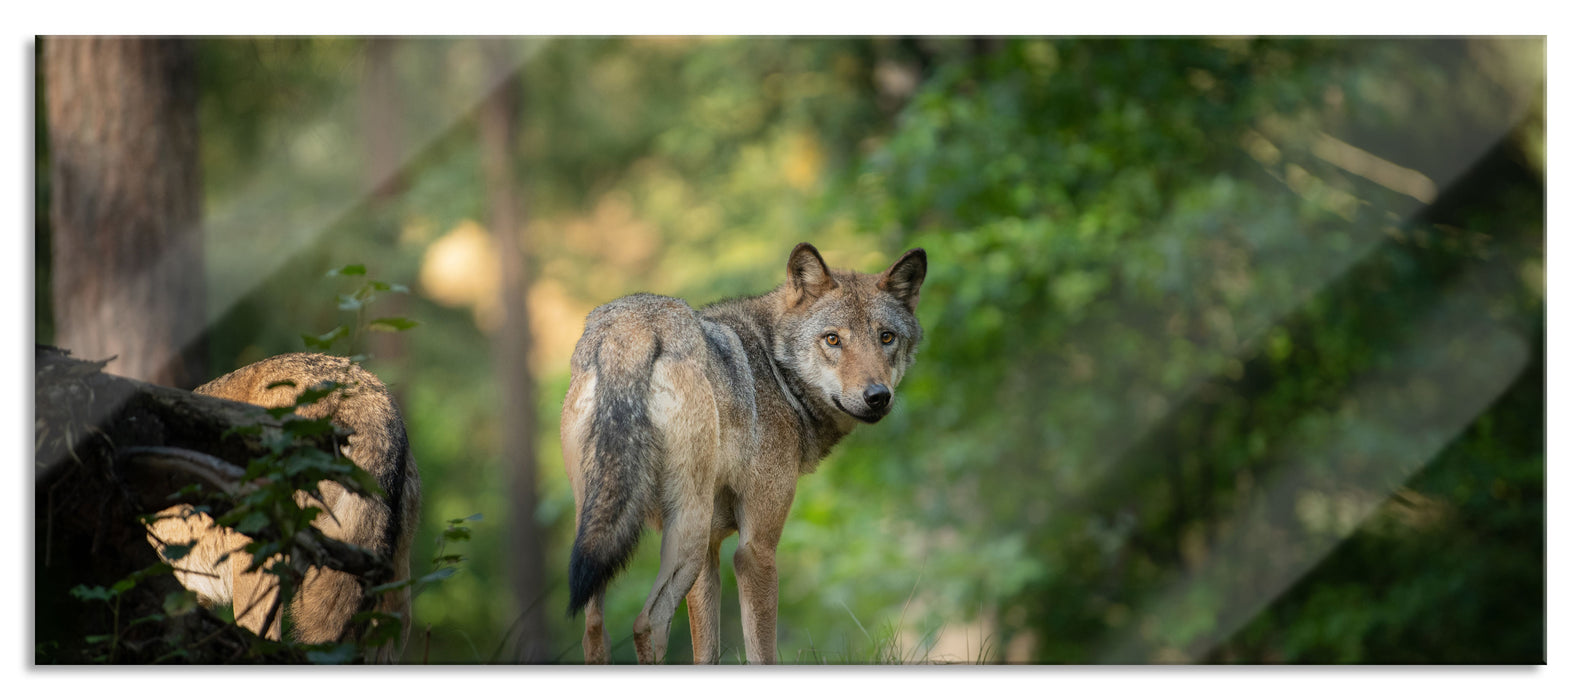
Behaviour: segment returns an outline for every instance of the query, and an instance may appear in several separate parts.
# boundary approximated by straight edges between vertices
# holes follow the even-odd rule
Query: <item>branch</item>
[[[155,470],[179,473],[203,482],[232,498],[243,495],[247,486],[241,483],[245,476],[245,470],[210,455],[188,449],[165,447],[131,447],[119,451],[119,462],[125,472],[140,470]],[[158,510],[181,499],[171,499],[170,503],[148,504],[151,510]]]
[[[39,345],[35,353],[35,475],[41,482],[55,478],[54,471],[67,464],[91,462],[114,454],[85,454],[108,448],[117,450],[133,447],[179,447],[206,454],[236,465],[266,453],[265,441],[279,436],[281,422],[261,407],[151,384],[101,372],[107,362],[89,362],[72,358],[65,350]],[[335,448],[332,435],[313,440],[312,445],[332,453]],[[257,424],[264,427],[259,433],[228,433],[230,428]]]

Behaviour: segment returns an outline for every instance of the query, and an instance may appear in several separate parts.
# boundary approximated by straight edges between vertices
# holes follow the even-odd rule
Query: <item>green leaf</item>
[[[300,335],[304,342],[309,348],[321,350],[328,350],[336,340],[349,336],[350,332],[346,325],[341,325],[323,334],[316,336],[306,334]]]
[[[155,576],[173,572],[173,567],[167,563],[162,561],[158,561],[143,569],[132,574],[129,578],[135,582],[151,576]]]
[[[256,424],[250,424],[234,426],[228,429],[222,433],[221,439],[225,439],[235,435],[259,435],[262,431],[262,425]]]
[[[459,571],[456,567],[445,567],[430,573],[417,579],[417,583],[431,583],[448,579]]]
[[[332,424],[327,420],[313,420],[299,419],[285,422],[282,427],[289,434],[301,437],[316,437],[331,433],[333,429]]]
[[[388,332],[398,332],[408,330],[418,325],[418,323],[409,319],[400,317],[385,317],[373,320],[369,324],[369,329],[373,331]]]
[[[77,585],[69,591],[72,596],[84,601],[93,600],[100,600],[107,601],[111,599],[112,593],[103,587],[99,586],[90,587],[83,585]]]
[[[163,547],[161,551],[161,556],[170,561],[178,561],[186,557],[195,545],[197,541],[193,540],[185,544],[173,544]]]
[[[389,624],[399,624],[401,619],[398,614],[382,611],[373,610],[355,613],[351,619],[353,623],[371,621]]]
[[[366,275],[366,269],[365,265],[359,264],[352,264],[330,270],[326,275],[327,277],[348,276],[362,276]]]
[[[246,514],[235,526],[236,530],[243,533],[250,534],[255,533],[268,525],[269,521],[268,517],[262,512],[256,510]]]
[[[318,383],[299,394],[296,400],[296,405],[299,406],[312,404],[339,389],[346,386],[338,382],[328,381]]]
[[[355,295],[343,294],[337,295],[338,303],[338,309],[346,311],[355,311],[361,308],[364,304],[363,299]]]
[[[128,628],[136,626],[140,624],[154,622],[159,622],[166,619],[166,615],[158,613],[153,613],[148,615],[131,620],[127,626]]]
[[[194,611],[198,605],[196,593],[188,590],[183,590],[168,594],[163,603],[163,609],[166,615],[173,617],[187,614]]]
[[[360,291],[368,294],[391,291],[394,287],[389,283],[377,280],[369,280]]]
[[[201,493],[203,489],[201,484],[190,484],[167,496],[168,499],[177,499],[195,495]]]
[[[114,637],[111,635],[103,634],[101,635],[89,635],[84,637],[84,642],[91,644],[96,644],[110,641]]]
[[[401,631],[401,620],[399,616],[387,613],[377,612],[369,612],[354,616],[353,620],[358,622],[366,620],[370,621],[370,628],[360,641],[363,646],[371,648],[380,646],[397,638]]]
[[[373,475],[362,469],[354,467],[337,479],[338,482],[347,487],[365,494],[382,496],[385,492]]]
[[[405,579],[371,587],[367,589],[366,595],[370,596],[374,596],[388,592],[402,589],[413,585],[416,581],[413,579]]]
[[[347,326],[341,325],[324,334],[317,336],[319,340],[325,342],[331,342],[337,339],[343,338],[349,335],[350,330]]]

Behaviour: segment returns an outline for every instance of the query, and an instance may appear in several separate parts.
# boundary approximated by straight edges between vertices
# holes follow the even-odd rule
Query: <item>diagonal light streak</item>
[[[446,66],[446,80],[436,85],[397,71],[399,83],[396,94],[404,96],[399,156],[390,172],[370,178],[363,167],[367,157],[358,134],[360,127],[358,93],[351,89],[323,105],[286,134],[284,147],[264,152],[253,176],[230,193],[209,193],[203,224],[208,272],[207,325],[212,325],[304,248],[308,247],[372,196],[374,191],[457,125],[470,118],[482,101],[544,47],[546,39],[504,40],[512,70],[494,72],[480,60],[482,40],[412,39],[401,40],[392,51],[395,65]],[[143,280],[204,273],[198,270],[174,269],[180,263],[166,254],[143,271]],[[179,348],[196,339],[196,331],[170,345]]]
[[[1346,537],[1358,523],[1341,523],[1343,527],[1315,532],[1297,516],[1298,502],[1332,503],[1345,499],[1358,514],[1372,512],[1447,445],[1512,383],[1529,358],[1527,341],[1475,311],[1488,296],[1486,285],[1469,275],[1435,310],[1416,323],[1393,356],[1404,359],[1395,371],[1382,371],[1357,379],[1333,413],[1320,408],[1309,413],[1307,424],[1320,429],[1289,435],[1279,448],[1267,485],[1225,521],[1209,528],[1226,534],[1209,550],[1201,564],[1190,569],[1142,609],[1136,619],[1153,619],[1159,629],[1180,628],[1207,615],[1213,619],[1208,633],[1195,636],[1176,661],[1199,661],[1316,565]],[[1149,649],[1167,643],[1146,637],[1139,627],[1130,627],[1108,641],[1098,658],[1104,663],[1150,663]],[[1204,610],[1204,601],[1227,601],[1219,610]]]
[[[1414,198],[1425,204],[1431,203],[1437,196],[1438,192],[1434,182],[1423,173],[1396,164],[1343,141],[1327,133],[1318,132],[1311,149],[1314,155],[1353,174],[1363,177],[1389,189]]]
[[[1321,560],[1348,532],[1298,547],[1266,549],[1246,541],[1272,532],[1268,505],[1302,488],[1329,496],[1342,491],[1371,510],[1428,461],[1513,380],[1527,357],[1525,341],[1508,330],[1467,317],[1458,332],[1454,327],[1454,313],[1479,297],[1480,282],[1469,279],[1443,303],[1434,321],[1420,324],[1409,351],[1429,362],[1398,378],[1374,377],[1356,385],[1355,393],[1364,412],[1346,417],[1343,426],[1313,452],[1327,457],[1300,463],[1339,463],[1340,457],[1367,460],[1380,471],[1357,473],[1349,483],[1334,483],[1326,491],[1299,470],[1282,469],[1283,478],[1231,518],[1232,541],[1219,543],[1202,569],[1178,572],[1176,582],[1142,607],[1148,612],[1134,619],[1156,618],[1159,628],[1165,629],[1195,615],[1192,592],[1240,572],[1262,571],[1263,577],[1252,583],[1235,582],[1234,607],[1216,611],[1212,631],[1184,650],[1188,659],[1198,661]],[[1518,89],[1501,122],[1486,125],[1483,131],[1469,130],[1445,142],[1440,168],[1422,176],[1447,183],[1455,179],[1509,132],[1527,112],[1537,90]],[[1394,387],[1414,380],[1441,379],[1457,396],[1446,404],[1416,406],[1437,411],[1412,424],[1405,416],[1370,410]],[[1108,663],[1148,662],[1139,628],[1120,630],[1096,657]],[[1292,297],[1268,296],[1269,306],[1237,317],[1235,327],[1256,329],[1254,338],[1266,334],[1270,322],[1297,308]],[[1381,426],[1391,426],[1394,450],[1386,466],[1351,441],[1361,432]],[[1347,263],[1330,267],[1332,280],[1382,240],[1382,230],[1357,231],[1354,235],[1363,250],[1346,253]],[[1477,349],[1461,359],[1433,352],[1435,339]],[[1097,462],[1103,470],[1136,442],[1131,440],[1107,451]],[[1304,300],[1322,289],[1305,283],[1299,296]],[[1139,425],[1135,435],[1145,435],[1157,419]],[[1395,215],[1405,221],[1420,214],[1420,209]],[[1209,377],[1205,374],[1186,384],[1194,389]],[[1271,552],[1282,553],[1281,562],[1266,561]],[[1189,392],[1173,394],[1172,408]]]
[[[1237,223],[1245,232],[1240,241],[1249,256],[1249,300],[1222,317],[1239,341],[1234,355],[1245,360],[1263,351],[1262,342],[1276,322],[1310,301],[1375,249],[1386,237],[1385,222],[1411,220],[1425,209],[1416,207],[1337,227],[1299,226],[1293,214],[1273,209]],[[1104,475],[1175,409],[1214,376],[1219,370],[1196,367],[1174,382],[1166,381],[1165,362],[1128,368],[1126,385],[1101,386],[1060,385],[1039,388],[1040,395],[1087,395],[1094,401],[1116,404],[1109,413],[1118,419],[1094,412],[1077,416],[1074,422],[1060,426],[1063,433],[1098,435],[1081,455],[1080,469],[1082,473]],[[1441,145],[1436,167],[1424,174],[1436,182],[1451,182],[1467,170],[1510,131],[1526,113],[1535,90],[1519,91],[1499,122],[1466,129]],[[1198,317],[1222,303],[1206,296],[1176,295],[1152,303],[1140,302],[1118,315],[1136,317],[1138,330],[1162,340],[1179,336],[1155,320],[1175,316]],[[1062,343],[1065,347],[1102,359],[1116,337],[1112,326],[1097,325],[1080,328]],[[1222,271],[1207,259],[1180,261],[1185,289],[1207,289]],[[1148,239],[1136,244],[1139,250],[1177,245],[1178,229],[1194,224],[1166,218]],[[1187,233],[1211,238],[1222,234],[1210,226],[1199,225]],[[1198,342],[1193,353],[1215,352],[1206,342]]]
[[[1292,213],[1268,210],[1236,223],[1248,233],[1239,240],[1249,255],[1251,301],[1228,311],[1239,346],[1233,355],[1244,360],[1260,353],[1270,328],[1321,292],[1384,242],[1386,223],[1408,221],[1421,214],[1423,206],[1392,210],[1374,210],[1365,218],[1336,231],[1298,226]],[[1115,472],[1113,466],[1218,372],[1197,367],[1180,381],[1167,382],[1163,361],[1128,368],[1130,376],[1107,386],[1057,385],[1037,388],[1037,396],[1062,396],[1075,404],[1113,407],[1106,411],[1088,410],[1057,427],[1066,436],[1092,436],[1087,444],[1065,455],[1054,451],[1042,458],[1064,466],[1054,472],[1065,481],[1054,488],[1079,495],[1063,504],[1081,510],[1081,493],[1094,490],[1093,474],[1100,483]],[[1344,160],[1387,181],[1379,184],[1429,205],[1442,188],[1434,183],[1453,183],[1525,117],[1539,90],[1516,80],[1510,103],[1494,106],[1499,116],[1472,126],[1465,123],[1440,145],[1433,163],[1423,171],[1409,170],[1319,132],[1287,131],[1290,143],[1278,144],[1256,133],[1243,144],[1253,158],[1273,169],[1287,156],[1321,143],[1314,155]],[[1269,588],[1249,592],[1250,607],[1223,611],[1211,639],[1223,639],[1330,550],[1326,547],[1296,550]],[[1200,317],[1220,302],[1182,295],[1135,305],[1131,313],[1140,329],[1161,340],[1179,337],[1156,320],[1175,316]],[[1158,596],[1145,605],[1166,629],[1191,611],[1186,595],[1198,574],[1182,570],[1175,585],[1160,585]],[[1117,337],[1112,326],[1095,323],[1062,340],[1063,347],[1100,359]],[[1474,340],[1497,360],[1511,361],[1508,350],[1525,348],[1520,338],[1499,328],[1486,328],[1487,335]],[[1103,645],[1096,657],[1111,662],[1146,662],[1135,638],[1118,636]],[[1186,281],[1179,288],[1205,290],[1221,271],[1206,258],[1181,262]],[[1258,550],[1219,550],[1217,565],[1243,571],[1266,566]],[[1167,217],[1137,249],[1175,245],[1171,238],[1182,223]],[[1469,393],[1463,406],[1482,409],[1477,390],[1498,385],[1488,399],[1509,383],[1491,382],[1463,388]],[[1029,500],[1030,523],[1039,521],[1054,499]],[[1408,478],[1418,463],[1407,459],[1408,469],[1394,482],[1377,486],[1392,489]],[[1195,232],[1208,238],[1221,235],[1220,231],[1204,225]],[[1293,191],[1311,200],[1311,192],[1287,182]],[[1440,424],[1462,426],[1465,421],[1453,416]],[[1214,348],[1198,343],[1193,353],[1214,352]],[[1357,391],[1380,392],[1378,386],[1358,386]],[[1192,658],[1200,658],[1205,649],[1192,648]],[[1453,126],[1463,115],[1446,114]],[[1454,438],[1453,431],[1432,448]],[[1367,427],[1363,420],[1348,425]],[[1136,628],[1118,634],[1137,634]]]

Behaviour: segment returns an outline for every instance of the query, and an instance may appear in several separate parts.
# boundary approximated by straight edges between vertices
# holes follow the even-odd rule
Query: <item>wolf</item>
[[[789,255],[785,281],[769,293],[692,308],[682,300],[649,294],[626,296],[592,310],[571,358],[571,378],[561,417],[562,450],[576,505],[577,531],[570,558],[568,615],[585,612],[584,654],[586,663],[608,663],[610,642],[603,620],[603,595],[610,581],[628,563],[646,523],[662,532],[660,573],[634,624],[634,644],[641,664],[664,661],[671,619],[685,594],[695,664],[719,661],[720,544],[734,532],[741,536],[732,562],[738,582],[747,659],[756,664],[776,663],[777,573],[776,550],[800,474],[808,474],[857,423],[877,423],[893,409],[895,388],[911,365],[923,334],[915,312],[928,261],[922,248],[910,249],[880,275],[830,269],[814,246],[802,242]]]
[[[272,357],[231,372],[195,389],[195,393],[268,407],[293,406],[300,392],[327,381],[343,386],[315,403],[298,407],[296,413],[306,419],[330,418],[332,423],[351,432],[342,450],[353,462],[373,475],[386,494],[382,499],[356,495],[335,482],[320,482],[322,500],[311,503],[325,509],[312,523],[330,537],[390,556],[394,566],[394,581],[410,577],[410,550],[421,507],[420,480],[401,415],[388,390],[372,373],[346,358],[310,353],[293,353]],[[277,579],[261,569],[247,573],[252,558],[241,549],[252,540],[184,504],[162,510],[149,528],[149,540],[164,559],[163,545],[197,541],[190,551],[172,563],[177,579],[207,606],[232,604],[237,624],[275,641],[281,638],[281,615],[271,613],[279,594]],[[316,567],[310,569],[290,605],[294,640],[310,644],[348,640],[350,619],[358,610],[364,593],[354,575]],[[400,615],[402,628],[395,641],[372,650],[365,661],[380,663],[398,662],[411,626],[409,587],[383,594],[375,609]],[[297,496],[306,505],[306,493]]]

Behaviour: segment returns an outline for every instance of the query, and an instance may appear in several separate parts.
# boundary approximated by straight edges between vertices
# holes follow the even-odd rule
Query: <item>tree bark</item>
[[[521,234],[526,215],[518,206],[522,200],[515,170],[514,146],[518,139],[522,94],[505,45],[490,42],[485,48],[492,71],[501,82],[481,108],[479,119],[483,165],[490,209],[489,220],[500,260],[500,300],[504,319],[494,339],[495,366],[501,398],[502,459],[510,479],[511,527],[506,561],[510,562],[512,587],[520,610],[517,660],[528,664],[548,661],[549,648],[544,606],[545,587],[543,534],[535,516],[538,502],[537,467],[535,440],[537,426],[536,385],[527,365],[530,342],[526,293],[529,282],[524,259],[531,253],[524,249]]]
[[[394,55],[400,39],[375,37],[367,40],[360,103],[365,161],[366,212],[374,230],[373,240],[377,242],[373,271],[384,280],[393,277],[400,261],[399,241],[400,229],[395,205],[406,184],[402,169],[403,113],[399,83],[395,72]],[[406,333],[374,332],[369,339],[368,350],[373,360],[390,369],[385,373],[398,372],[404,367],[401,360],[406,354]],[[406,317],[411,305],[406,295],[394,294],[381,299],[379,316]],[[396,382],[390,387],[393,395],[403,383]]]
[[[366,41],[365,61],[360,98],[366,165],[366,186],[372,199],[379,202],[389,202],[405,188],[405,182],[401,171],[402,113],[398,84],[393,57],[400,39],[374,37]]]
[[[184,40],[99,37],[51,37],[44,41],[45,96],[51,160],[52,288],[56,343],[88,358],[119,357],[112,367],[119,374],[160,384],[190,388],[205,378],[205,294],[195,70],[192,44]]]

